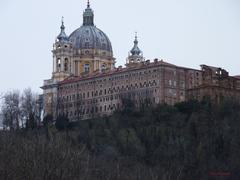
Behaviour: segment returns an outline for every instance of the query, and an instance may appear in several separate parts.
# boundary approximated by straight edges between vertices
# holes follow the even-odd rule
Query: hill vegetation
[[[110,180],[180,180],[217,179],[222,178],[235,180],[240,178],[239,170],[240,164],[240,104],[232,100],[226,101],[214,106],[210,101],[206,100],[201,102],[195,101],[189,101],[170,106],[164,104],[154,107],[150,105],[142,106],[140,110],[136,110],[132,101],[126,101],[123,109],[114,113],[111,117],[105,117],[74,123],[69,123],[67,118],[59,117],[56,123],[56,127],[50,123],[51,117],[45,118],[44,128],[10,131],[3,131],[0,135],[0,179],[54,179],[63,180],[67,179]]]

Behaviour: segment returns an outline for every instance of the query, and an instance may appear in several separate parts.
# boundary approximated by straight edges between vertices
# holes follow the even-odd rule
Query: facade
[[[218,103],[227,98],[230,99],[240,100],[240,79],[239,77],[235,77],[229,76],[229,73],[225,70],[221,68],[214,67],[205,65],[201,65],[202,70],[202,83],[197,87],[188,89],[187,91],[188,97],[186,98],[190,99],[194,99],[201,100],[206,97],[208,97],[214,102]]]
[[[116,109],[121,108],[123,98],[130,98],[138,106],[145,102],[145,100],[149,100],[152,104],[165,103],[173,105],[173,104],[186,100],[186,89],[197,87],[201,82],[201,71],[180,67],[164,62],[165,61],[155,59],[154,62],[146,61],[134,64],[128,64],[126,68],[118,67],[113,70],[100,73],[91,74],[86,76],[70,77],[59,83],[58,94],[58,114],[63,114],[68,116],[72,120],[88,119],[97,116],[109,115]],[[189,79],[193,79],[190,82]]]
[[[238,78],[229,77],[227,72],[219,68],[215,69],[209,66],[202,66],[202,70],[198,70],[174,65],[158,59],[152,61],[144,59],[143,54],[138,45],[137,35],[136,34],[133,47],[130,51],[126,61],[126,66],[115,67],[115,59],[113,55],[111,42],[105,33],[99,29],[94,24],[94,14],[88,1],[87,7],[83,14],[83,25],[75,31],[69,36],[66,36],[64,22],[62,20],[61,30],[53,47],[53,69],[52,78],[44,81],[43,90],[43,102],[44,114],[52,114],[55,118],[59,115],[65,115],[72,121],[94,118],[95,117],[109,115],[123,106],[123,99],[131,99],[137,107],[147,101],[153,104],[166,103],[171,105],[190,99],[200,99],[207,95],[213,96],[217,93],[219,98],[223,95],[236,96],[240,97],[239,94],[240,83]]]

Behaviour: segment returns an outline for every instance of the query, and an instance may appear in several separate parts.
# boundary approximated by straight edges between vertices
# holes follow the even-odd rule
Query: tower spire
[[[57,38],[59,41],[67,41],[68,39],[68,38],[65,32],[64,19],[63,15],[61,21],[61,28],[60,26],[61,31]]]
[[[133,47],[129,53],[129,57],[128,55],[126,66],[129,67],[133,66],[137,63],[145,61],[144,60],[143,53],[138,46],[138,39],[137,32],[135,32],[134,46]]]
[[[137,32],[135,32],[135,36],[134,45],[138,46],[138,38],[137,40],[138,36],[137,38]]]
[[[90,1],[88,0],[87,3],[87,8],[90,8]]]
[[[134,46],[131,51],[130,51],[132,55],[139,55],[143,52],[139,49],[138,44],[138,38],[137,40],[138,36],[137,38],[137,32],[135,32],[135,35]]]
[[[62,20],[61,21],[62,25],[61,26],[61,30],[64,30],[65,29],[64,22],[64,17],[62,15]]]

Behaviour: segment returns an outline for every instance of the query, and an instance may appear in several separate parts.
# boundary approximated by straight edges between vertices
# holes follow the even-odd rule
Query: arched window
[[[84,67],[84,72],[89,72],[90,70],[90,65],[89,64],[85,64]]]
[[[68,71],[68,60],[69,59],[65,58],[64,63],[64,71]]]
[[[61,59],[59,59],[61,58],[57,59],[57,71],[60,72],[61,70]]]
[[[102,64],[101,66],[101,70],[105,70],[106,68],[106,64]]]
[[[89,42],[85,42],[85,48],[89,48],[90,46]]]

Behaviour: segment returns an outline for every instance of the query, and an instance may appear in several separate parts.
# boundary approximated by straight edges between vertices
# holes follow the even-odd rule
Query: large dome
[[[112,48],[111,43],[109,39],[105,33],[99,29],[94,25],[94,15],[93,11],[90,7],[89,1],[88,0],[88,4],[83,14],[83,25],[72,33],[69,37],[69,40],[72,44],[74,48],[79,49],[91,49],[107,51],[111,53],[112,55]]]
[[[112,52],[112,48],[111,43],[109,39],[106,34],[95,26],[89,25],[83,25],[72,33],[69,37],[69,41],[71,42],[74,48],[79,49],[96,49],[103,50],[107,51]]]

